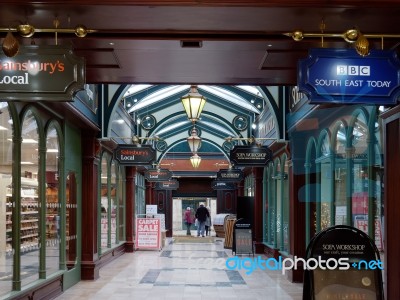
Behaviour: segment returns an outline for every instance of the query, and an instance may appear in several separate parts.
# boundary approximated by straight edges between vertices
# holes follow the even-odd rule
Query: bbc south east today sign
[[[392,50],[370,50],[369,55],[362,57],[353,49],[338,49],[318,48],[316,49],[310,49],[308,57],[299,61],[298,66],[298,85],[299,91],[307,95],[311,104],[335,103],[342,104],[352,104],[395,105],[400,95],[400,62],[396,52]]]

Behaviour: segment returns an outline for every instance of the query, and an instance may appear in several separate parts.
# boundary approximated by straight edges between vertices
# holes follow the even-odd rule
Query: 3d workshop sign
[[[400,93],[400,61],[395,51],[377,50],[370,50],[370,54],[364,57],[359,55],[354,49],[329,49],[319,48],[310,50],[308,58],[299,61],[298,66],[298,86],[300,92],[307,94],[312,104],[327,103],[353,104],[357,103],[379,105],[392,105],[396,104]]]
[[[151,182],[158,182],[169,181],[171,178],[172,177],[172,173],[167,169],[149,169],[144,173],[145,179]]]
[[[268,147],[264,146],[257,147],[253,145],[251,146],[235,146],[230,152],[230,161],[236,166],[264,166],[272,160],[273,153]]]
[[[122,165],[130,165],[134,166],[143,165],[151,165],[156,159],[156,151],[149,145],[141,145],[140,147],[133,145],[122,144],[118,146],[114,152],[114,158]]]
[[[76,92],[84,89],[85,79],[85,63],[83,58],[75,56],[71,48],[60,46],[40,46],[32,45],[30,46],[20,46],[18,53],[13,57],[7,57],[1,51],[0,58],[0,98],[6,101],[72,101]]]

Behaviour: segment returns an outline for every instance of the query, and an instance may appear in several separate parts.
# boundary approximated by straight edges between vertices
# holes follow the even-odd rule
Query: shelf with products
[[[46,239],[57,239],[58,237],[59,225],[60,219],[59,215],[60,211],[60,206],[58,196],[58,189],[56,185],[52,184],[46,188]]]
[[[20,223],[20,246],[23,251],[35,249],[38,247],[39,231],[39,209],[40,209],[38,193],[38,182],[36,179],[28,178],[21,178],[21,190],[20,213],[21,218]],[[0,252],[4,251],[8,254],[12,249],[12,240],[13,230],[15,230],[12,220],[13,209],[15,205],[12,193],[12,179],[10,175],[4,174],[0,174],[0,203],[3,203],[0,209],[0,234],[5,233],[5,239],[0,239]]]

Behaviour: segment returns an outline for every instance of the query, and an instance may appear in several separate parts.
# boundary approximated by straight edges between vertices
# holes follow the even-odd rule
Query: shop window
[[[13,270],[13,258],[12,237],[15,230],[18,230],[15,222],[13,222],[15,202],[13,196],[12,180],[11,177],[13,157],[12,139],[13,135],[12,121],[7,102],[0,102],[0,187],[0,272],[1,276],[0,285],[0,298],[12,290]]]
[[[262,201],[263,213],[263,242],[266,243],[268,242],[268,172],[269,168],[265,166],[263,173],[263,197]]]
[[[59,148],[59,140],[57,131],[53,122],[47,130],[46,145],[46,221],[46,233],[45,237],[46,257],[46,276],[59,270],[60,258],[60,231],[61,215],[59,193]]]
[[[244,195],[247,196],[251,197],[254,196],[254,176],[252,175],[250,175],[246,177],[245,180]]]
[[[100,217],[100,240],[101,252],[103,253],[107,250],[119,244],[121,235],[119,231],[122,230],[122,234],[124,234],[124,230],[120,227],[124,225],[124,206],[119,181],[120,181],[119,176],[120,174],[118,165],[112,159],[110,154],[104,152],[102,157],[101,170],[101,182]]]
[[[68,172],[66,180],[66,242],[66,248],[67,268],[71,269],[75,267],[77,262],[77,185],[75,172]]]
[[[136,186],[135,193],[135,214],[138,215],[145,215],[145,180],[144,176],[138,173],[137,172],[135,179],[135,188]]]
[[[115,246],[117,243],[117,210],[118,206],[117,189],[117,179],[116,166],[114,161],[112,161],[111,164],[110,173],[111,171],[110,178],[110,194],[108,198],[109,199],[108,203],[108,207],[110,207],[108,214],[110,227],[109,232],[110,230],[110,241],[111,247]]]
[[[318,226],[317,231],[323,230],[331,226],[331,217],[333,213],[332,196],[332,158],[330,154],[330,148],[331,150],[329,134],[325,131],[320,143],[320,157],[318,158],[320,173],[320,191],[319,195],[320,201],[318,204],[320,204],[319,216],[316,218],[319,222]]]
[[[275,229],[276,227],[277,246],[281,249],[282,249],[282,242],[283,244],[282,233],[282,192],[281,194],[282,189],[281,184],[282,186],[281,175],[282,172],[281,163],[278,157],[274,162],[275,166],[274,180],[275,182],[275,193],[276,221],[275,219],[276,225]]]
[[[38,174],[39,172],[39,155],[38,151],[39,145],[39,137],[37,120],[33,113],[29,110],[25,114],[22,125],[21,164],[21,177],[20,220],[20,253],[21,273],[25,275],[21,277],[21,285],[26,285],[38,279],[39,279],[39,264],[40,258],[39,243],[39,239],[41,235],[39,222],[40,210]]]
[[[335,200],[334,205],[335,211],[335,220],[334,218],[335,225],[343,225],[347,224],[347,203],[346,198],[347,180],[346,143],[346,132],[344,124],[341,122],[337,129],[335,137],[335,142],[334,146],[335,152],[335,163],[334,184],[335,192],[334,190]]]
[[[100,235],[101,247],[103,253],[107,248],[111,246],[108,233],[109,223],[109,217],[108,213],[111,208],[108,201],[109,197],[108,183],[109,173],[109,163],[110,157],[108,153],[104,152],[102,157],[101,164],[101,196],[100,203],[101,211],[100,215],[101,221]]]
[[[268,195],[268,223],[269,227],[268,230],[268,240],[270,245],[274,247],[276,247],[276,241],[277,243],[276,234],[276,185],[274,177],[275,175],[274,164],[271,164],[269,169],[270,171],[268,179],[269,194]]]
[[[124,168],[120,166],[118,169],[119,174],[118,179],[117,199],[118,203],[118,239],[120,242],[126,240],[125,229],[125,206],[124,195],[123,191],[125,190],[124,184],[124,180],[123,179],[125,178],[124,173]]]
[[[283,172],[281,173],[282,189],[283,187],[282,196],[282,218],[283,246],[283,251],[288,252],[289,250],[289,221],[290,223],[289,216],[289,190],[288,171],[289,167],[288,166],[288,162],[285,154],[282,159],[283,163]]]
[[[366,120],[363,114],[359,114],[353,126],[352,137],[352,163],[353,167],[352,174],[352,192],[351,196],[352,206],[352,222],[355,227],[364,231],[364,232],[368,233],[368,191],[369,177],[370,179],[368,164],[368,146],[367,142],[368,132],[368,128]]]
[[[317,159],[317,147],[315,139],[312,136],[307,143],[306,158],[304,168],[305,166],[306,181],[301,195],[303,200],[300,201],[305,201],[305,216],[306,224],[305,241],[307,246],[312,236],[314,236],[318,230],[317,226],[321,223],[317,217],[321,216],[320,215],[320,210],[318,215],[317,211],[320,207],[320,200],[319,202],[320,193],[318,193],[318,186],[320,182],[320,164]]]

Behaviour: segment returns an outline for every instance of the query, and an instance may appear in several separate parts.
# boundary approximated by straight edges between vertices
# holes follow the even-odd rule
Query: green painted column
[[[21,291],[21,251],[20,247],[21,235],[20,230],[21,232],[21,172],[20,163],[14,163],[12,167],[13,195],[12,220],[13,224],[12,241],[12,247],[14,251],[13,264],[13,275],[12,290],[17,291]],[[16,162],[21,162],[21,150],[22,138],[14,132],[13,141],[13,160]]]
[[[39,268],[39,279],[45,279],[46,277],[46,224],[46,171],[46,147],[43,145],[45,141],[40,141],[39,154],[39,187],[38,185],[39,201],[40,205],[39,210]]]
[[[311,164],[308,162],[304,164],[305,168],[305,244],[308,245],[310,241],[310,233],[311,235],[310,228],[310,176]]]
[[[352,191],[354,179],[353,176],[354,176],[353,171],[353,161],[352,157],[354,153],[354,149],[353,147],[349,147],[345,149],[346,153],[346,162],[347,174],[348,174],[346,178],[347,182],[346,187],[346,213],[347,211],[346,218],[346,225],[352,226]]]

